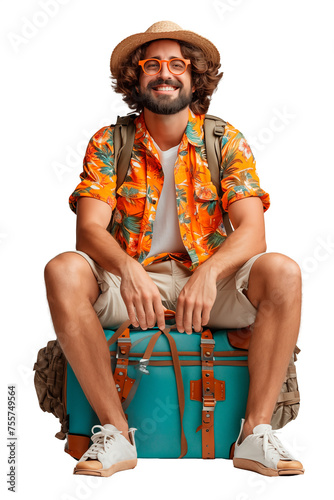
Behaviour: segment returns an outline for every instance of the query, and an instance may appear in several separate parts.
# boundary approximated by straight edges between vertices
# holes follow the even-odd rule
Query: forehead
[[[162,39],[164,40],[158,40],[150,43],[150,44],[146,49],[145,58],[152,58],[169,59],[173,57],[182,57],[182,54],[180,46],[178,42],[173,40],[168,40]]]

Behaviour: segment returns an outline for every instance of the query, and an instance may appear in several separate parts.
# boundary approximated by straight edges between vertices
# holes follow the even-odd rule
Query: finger
[[[210,315],[212,307],[208,306],[204,306],[202,313],[202,318],[201,325],[204,326],[208,324],[210,319]]]
[[[193,322],[192,324],[195,332],[201,332],[202,330],[202,306],[197,305],[194,306],[193,315]]]
[[[183,333],[184,332],[183,321],[184,308],[184,304],[183,300],[181,296],[179,296],[179,298],[177,302],[175,317],[176,326],[179,333]]]
[[[147,323],[146,314],[143,306],[141,303],[137,303],[135,307],[136,311],[136,315],[140,326],[142,330],[146,330],[147,328]]]
[[[144,304],[144,310],[146,319],[146,323],[148,328],[152,328],[155,326],[156,322],[156,316],[154,310],[153,305],[151,302],[147,302],[145,303]]]
[[[184,329],[187,334],[191,334],[192,332],[193,318],[193,307],[194,309],[193,303],[188,302],[186,305],[184,309],[183,316],[183,323]]]
[[[129,319],[134,327],[138,327],[139,325],[138,321],[136,317],[136,313],[133,304],[126,304],[127,309],[128,313]]]
[[[165,317],[164,312],[166,309],[162,304],[160,297],[158,297],[154,302],[154,309],[156,317],[156,321],[157,325],[160,330],[164,330],[165,328]]]

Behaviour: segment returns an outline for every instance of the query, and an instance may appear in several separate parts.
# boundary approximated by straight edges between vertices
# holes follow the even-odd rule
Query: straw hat
[[[191,31],[184,30],[178,25],[170,21],[161,21],[154,24],[146,30],[146,32],[133,35],[126,38],[115,47],[111,56],[110,65],[111,72],[114,77],[117,77],[118,69],[120,65],[128,56],[132,52],[144,43],[160,39],[173,39],[187,42],[202,49],[207,59],[216,64],[220,62],[220,55],[215,45],[205,38]]]

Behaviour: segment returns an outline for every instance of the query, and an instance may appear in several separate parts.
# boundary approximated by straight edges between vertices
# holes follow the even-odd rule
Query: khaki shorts
[[[248,289],[248,281],[251,268],[253,264],[262,253],[251,258],[234,274],[217,282],[217,296],[210,315],[209,328],[240,328],[248,326],[254,323],[257,310],[251,303],[243,292]],[[114,329],[121,325],[128,317],[127,310],[120,293],[121,278],[105,270],[83,252],[75,251],[87,260],[91,267],[99,286],[101,292],[95,303],[94,308],[103,327],[107,329]],[[145,269],[160,291],[162,303],[167,309],[176,310],[177,300],[180,292],[192,274],[185,266],[173,260],[152,264]]]

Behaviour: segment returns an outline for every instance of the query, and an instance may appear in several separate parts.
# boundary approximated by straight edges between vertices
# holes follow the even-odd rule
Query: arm
[[[265,229],[263,207],[261,200],[256,197],[249,197],[237,201],[231,204],[229,208],[229,218],[235,230],[229,236],[224,242],[219,250],[207,261],[203,263],[208,265],[214,269],[218,281],[234,273],[246,262],[253,256],[266,251]]]
[[[264,218],[262,201],[257,197],[248,197],[232,203],[229,208],[229,216],[235,230],[224,242],[217,252],[196,269],[181,292],[177,303],[176,320],[177,327],[180,332],[192,333],[192,325],[196,331],[201,331],[201,328],[209,322],[210,313],[216,298],[216,282],[234,273],[248,260],[253,256],[266,250]]]
[[[79,197],[77,204],[77,238],[76,249],[86,253],[103,268],[121,278],[121,284],[120,291],[128,312],[130,320],[135,327],[139,326],[143,329],[154,326],[156,322],[161,329],[165,328],[164,310],[158,288],[141,265],[124,251],[113,237],[106,229],[110,221],[112,213],[111,207],[105,202],[89,197]]]

